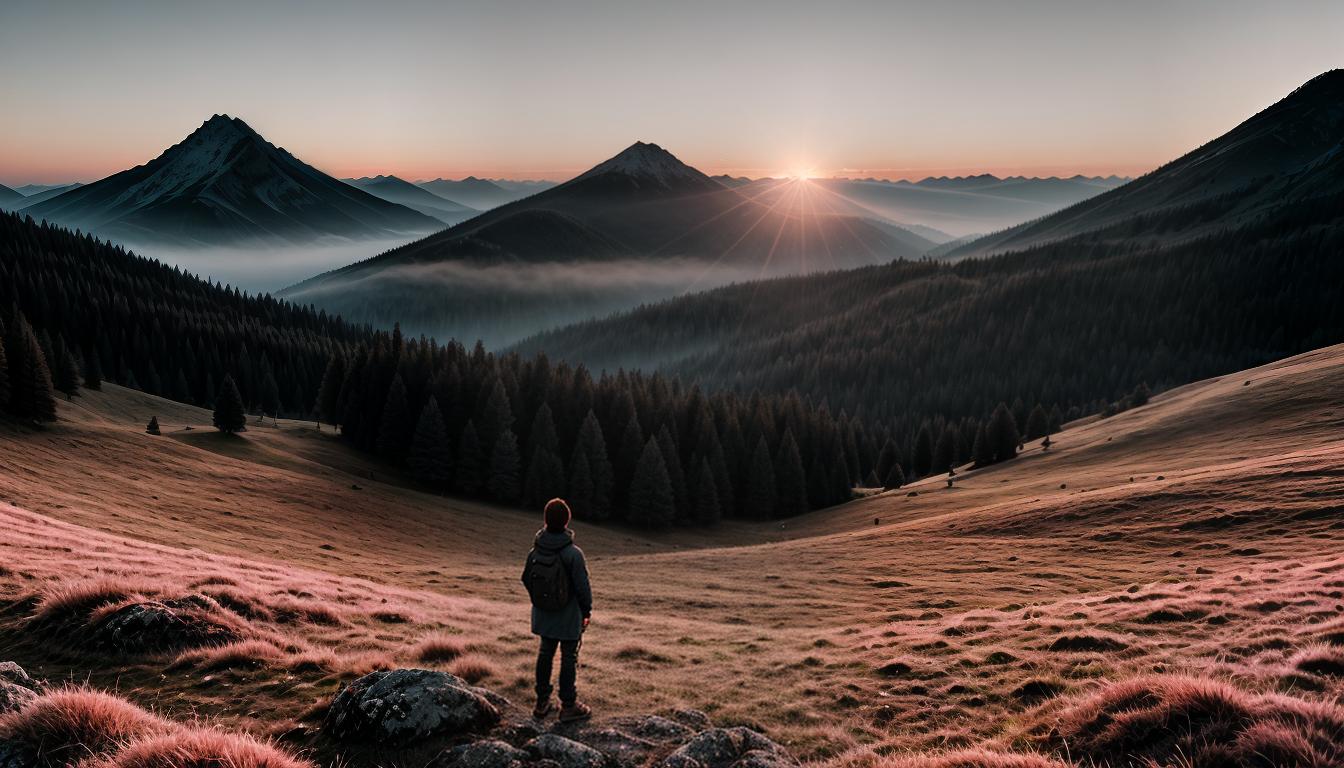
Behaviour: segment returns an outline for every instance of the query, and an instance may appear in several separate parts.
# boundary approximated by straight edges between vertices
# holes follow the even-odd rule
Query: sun
[[[806,181],[816,177],[814,169],[808,168],[795,168],[788,173],[788,176],[793,179],[799,181]]]

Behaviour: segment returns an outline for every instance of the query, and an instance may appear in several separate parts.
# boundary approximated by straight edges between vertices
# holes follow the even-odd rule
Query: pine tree
[[[1138,407],[1148,404],[1151,394],[1146,382],[1140,382],[1129,395],[1128,400],[1131,407]]]
[[[437,400],[431,395],[421,411],[408,453],[407,462],[414,477],[419,481],[437,489],[446,488],[450,483],[454,472],[449,441]]]
[[[495,442],[507,431],[512,431],[514,418],[510,400],[502,378],[496,375],[489,393],[478,413],[477,424],[478,433],[484,450],[489,454],[493,451]]]
[[[246,422],[242,397],[231,375],[226,375],[220,387],[213,415],[213,424],[219,431],[231,434],[243,430]]]
[[[694,500],[696,521],[704,525],[715,525],[720,519],[722,514],[719,505],[717,490],[714,485],[713,473],[707,459],[701,459],[692,493]]]
[[[583,519],[591,519],[591,512],[593,508],[594,484],[586,454],[577,450],[571,464],[567,500],[574,515]]]
[[[539,446],[533,452],[526,475],[523,496],[525,507],[539,509],[550,499],[565,496],[564,470],[560,459],[550,450]]]
[[[1026,429],[1025,440],[1035,440],[1045,436],[1049,431],[1049,418],[1042,405],[1038,403],[1031,411],[1026,424]]]
[[[744,501],[744,513],[747,517],[755,519],[769,519],[776,515],[778,500],[773,463],[765,438],[763,435],[758,441],[750,462]],[[848,479],[848,468],[845,464],[844,477]],[[838,458],[843,464],[844,458],[842,453]]]
[[[1017,452],[1017,448],[1021,441],[1013,415],[1007,406],[1001,402],[994,411],[986,428],[986,436],[990,447],[994,453],[994,462],[1005,461],[1015,457]]]
[[[497,439],[491,453],[490,472],[488,490],[492,499],[503,504],[515,504],[519,501],[521,493],[520,470],[520,457],[516,437],[511,429],[506,429]]]
[[[376,447],[379,454],[394,461],[404,457],[408,444],[407,427],[410,415],[406,389],[400,374],[395,374],[388,389],[376,441]]]
[[[807,482],[799,450],[791,429],[786,429],[775,458],[774,467],[777,495],[777,515],[784,517],[798,515],[808,511]]]
[[[825,462],[819,454],[814,458],[808,471],[808,496],[810,509],[818,509],[830,506],[833,502],[829,475]]]
[[[56,421],[56,405],[50,372],[39,340],[23,315],[17,315],[11,327],[6,352],[8,357],[9,399],[9,409],[18,417],[36,422]]]
[[[262,413],[273,417],[278,417],[281,404],[278,383],[269,364],[264,364],[262,368],[261,394],[260,401]]]
[[[52,373],[55,389],[65,395],[69,401],[78,391],[81,376],[79,362],[66,344],[63,337],[58,334],[53,345],[54,360],[52,362]]]
[[[674,504],[678,519],[688,518],[692,515],[692,511],[689,507],[688,494],[685,475],[682,468],[676,444],[667,425],[666,424],[658,431],[657,438],[660,450],[673,492]]]
[[[638,460],[642,453],[645,441],[640,423],[636,417],[632,417],[628,421],[623,431],[613,463],[615,470],[616,505],[619,510],[623,505],[628,506],[628,492]]]
[[[572,462],[575,467],[572,486],[577,483],[577,464],[581,454],[586,461],[588,481],[591,485],[591,492],[587,504],[580,502],[578,506],[571,505],[575,514],[582,519],[601,521],[610,518],[614,482],[613,469],[608,456],[602,430],[594,412],[590,409],[585,416],[576,440]],[[575,495],[571,486],[571,496]]]
[[[914,446],[912,460],[912,469],[915,477],[923,477],[929,474],[932,466],[933,454],[932,438],[929,424],[925,423],[921,427],[917,435]]]
[[[885,479],[890,472],[892,465],[900,462],[899,452],[894,441],[888,438],[885,442],[878,456],[876,468],[876,471],[879,478]]]
[[[339,400],[346,373],[346,364],[345,355],[338,349],[330,355],[319,390],[317,406],[319,418],[334,426],[339,424],[341,415],[339,407]]]
[[[463,429],[459,442],[457,458],[456,484],[459,490],[468,495],[478,494],[485,485],[484,473],[486,468],[481,444],[473,421],[469,419]]]
[[[161,433],[160,426],[156,415],[151,417],[146,426],[146,433],[152,435],[160,435]]]
[[[930,468],[930,473],[943,474],[952,468],[956,452],[957,430],[949,424],[942,431],[933,450]]]
[[[977,427],[972,453],[972,459],[976,468],[987,466],[994,462],[994,454],[993,447],[990,441],[985,424],[981,422]]]
[[[905,478],[903,470],[899,463],[894,463],[891,468],[887,477],[883,483],[884,490],[891,490],[901,488],[905,483]]]
[[[1057,404],[1051,409],[1048,421],[1048,433],[1053,434],[1059,432],[1062,428],[1063,416]]]
[[[103,375],[100,358],[96,350],[91,349],[84,355],[83,385],[85,389],[96,391],[101,390],[101,386]]]
[[[661,529],[670,526],[675,518],[675,503],[671,485],[657,439],[651,437],[644,445],[634,471],[629,492],[629,504],[628,519],[631,523],[653,529]]]
[[[853,491],[847,475],[847,466],[842,454],[833,454],[832,464],[829,483],[832,489],[831,504],[837,504],[849,501],[853,495]]]

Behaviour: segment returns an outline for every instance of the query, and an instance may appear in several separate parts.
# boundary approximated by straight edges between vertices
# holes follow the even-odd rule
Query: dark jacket
[[[533,605],[531,613],[531,629],[534,635],[561,640],[579,640],[583,631],[582,620],[590,616],[592,609],[592,596],[584,554],[580,548],[573,544],[574,532],[568,529],[562,533],[552,533],[543,528],[535,537],[534,548],[557,551],[569,574],[572,588],[569,602],[560,611],[545,611]]]

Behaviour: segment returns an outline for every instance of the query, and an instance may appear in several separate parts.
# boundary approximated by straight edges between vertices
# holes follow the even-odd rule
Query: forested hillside
[[[1216,205],[1208,203],[1128,220],[1131,237],[1117,240],[1112,229],[999,257],[952,264],[901,261],[885,266],[727,287],[540,335],[517,346],[521,352],[544,348],[553,358],[586,363],[595,369],[638,366],[673,373],[711,387],[745,392],[796,388],[806,396],[907,433],[928,415],[983,417],[999,400],[1060,404],[1067,416],[1100,411],[1143,382],[1157,389],[1249,367],[1344,339],[1344,313],[1338,296],[1344,277],[1344,196],[1336,193],[1281,207],[1249,224],[1166,247],[1157,236],[1173,222],[1201,215],[1216,220]]]

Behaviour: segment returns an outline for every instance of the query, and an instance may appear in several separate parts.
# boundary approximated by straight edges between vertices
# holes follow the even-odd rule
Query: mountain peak
[[[721,188],[723,186],[698,170],[682,162],[671,153],[654,143],[637,141],[619,153],[572,180],[570,185],[603,177],[619,177],[628,179],[643,188],[660,188],[666,191],[689,191]]]

